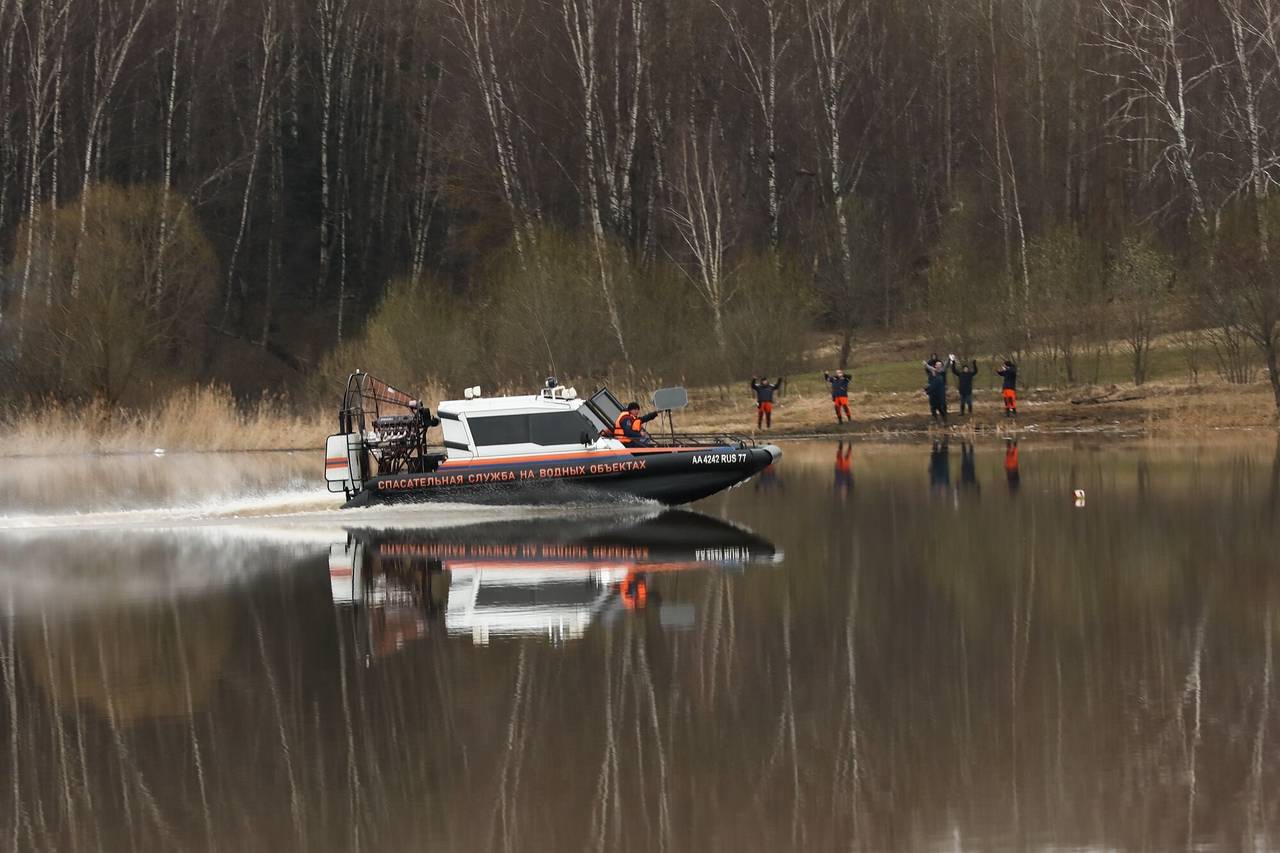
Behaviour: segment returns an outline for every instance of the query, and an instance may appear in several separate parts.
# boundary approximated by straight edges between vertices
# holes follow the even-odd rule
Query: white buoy
[[[164,448],[157,447],[153,449],[153,454],[158,457],[164,456],[166,452]]]

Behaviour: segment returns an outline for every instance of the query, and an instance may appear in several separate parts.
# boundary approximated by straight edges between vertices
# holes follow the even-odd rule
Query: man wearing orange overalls
[[[757,401],[757,429],[761,428],[761,422],[765,424],[766,428],[771,428],[771,414],[773,410],[774,393],[781,388],[783,380],[780,376],[775,383],[770,383],[765,379],[759,379],[753,376],[750,387],[756,395]]]
[[[1004,404],[1006,417],[1016,417],[1016,407],[1017,403],[1016,386],[1017,367],[1011,360],[1005,360],[1002,367],[995,372],[1003,378],[1002,391],[1002,396]]]
[[[842,422],[842,412],[845,419],[852,421],[848,400],[848,390],[851,377],[847,376],[842,369],[837,369],[833,375],[827,372],[823,373],[824,380],[828,382],[831,387],[831,393],[838,424]]]

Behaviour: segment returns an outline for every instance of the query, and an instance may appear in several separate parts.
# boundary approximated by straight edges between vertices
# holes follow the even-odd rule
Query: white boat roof
[[[436,410],[453,414],[485,414],[516,411],[560,411],[573,410],[582,406],[584,402],[581,398],[568,399],[543,395],[524,395],[520,396],[506,396],[484,397],[467,400],[455,400],[441,401]]]

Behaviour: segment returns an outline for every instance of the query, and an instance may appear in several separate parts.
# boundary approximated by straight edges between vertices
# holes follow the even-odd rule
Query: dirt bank
[[[245,411],[223,389],[193,388],[173,395],[151,413],[111,414],[97,407],[51,406],[31,412],[11,412],[0,421],[0,456],[149,451],[160,446],[170,451],[225,451],[320,448],[334,425],[332,409],[302,411],[267,400]],[[1165,437],[1225,431],[1276,431],[1275,407],[1268,385],[1196,384],[1167,380],[1139,386],[1082,387],[1068,390],[1034,388],[1021,392],[1017,420],[1004,418],[998,389],[977,390],[974,415],[961,417],[952,391],[950,431],[994,436],[1015,433],[1086,433]],[[675,416],[680,432],[713,432],[795,438],[811,436],[888,440],[926,434],[939,428],[930,423],[926,399],[921,391],[854,392],[850,398],[854,422],[836,425],[826,386],[808,376],[790,380],[775,406],[773,430],[755,431],[755,401],[745,383],[722,387],[690,389],[691,407]]]
[[[1004,418],[999,391],[986,390],[975,393],[974,415],[960,417],[954,391],[951,395],[949,430],[993,435],[1014,432],[1083,432],[1134,435],[1163,435],[1225,431],[1275,431],[1277,422],[1271,390],[1265,383],[1240,386],[1156,382],[1140,386],[1124,385],[1104,388],[1032,389],[1020,392],[1017,419]],[[865,439],[900,437],[939,429],[930,422],[927,400],[922,392],[853,393],[850,398],[854,422],[837,425],[828,395],[818,392],[786,393],[775,405],[773,429],[755,432],[756,410],[750,394],[735,390],[691,392],[692,406],[677,418],[682,431],[718,430],[790,437],[847,435]]]

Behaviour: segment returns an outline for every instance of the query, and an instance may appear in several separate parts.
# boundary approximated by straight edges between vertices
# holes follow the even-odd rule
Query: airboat
[[[638,499],[676,505],[699,500],[741,483],[780,459],[781,450],[740,435],[677,433],[670,413],[688,404],[684,388],[665,388],[653,394],[653,409],[666,412],[666,432],[655,430],[640,443],[625,444],[614,435],[614,426],[624,407],[605,386],[585,398],[552,380],[535,395],[485,397],[478,386],[465,389],[463,399],[438,402],[434,415],[424,401],[358,369],[348,378],[338,416],[338,433],[327,438],[325,474],[330,491],[345,493],[347,507],[426,501],[503,504],[523,504]]]

